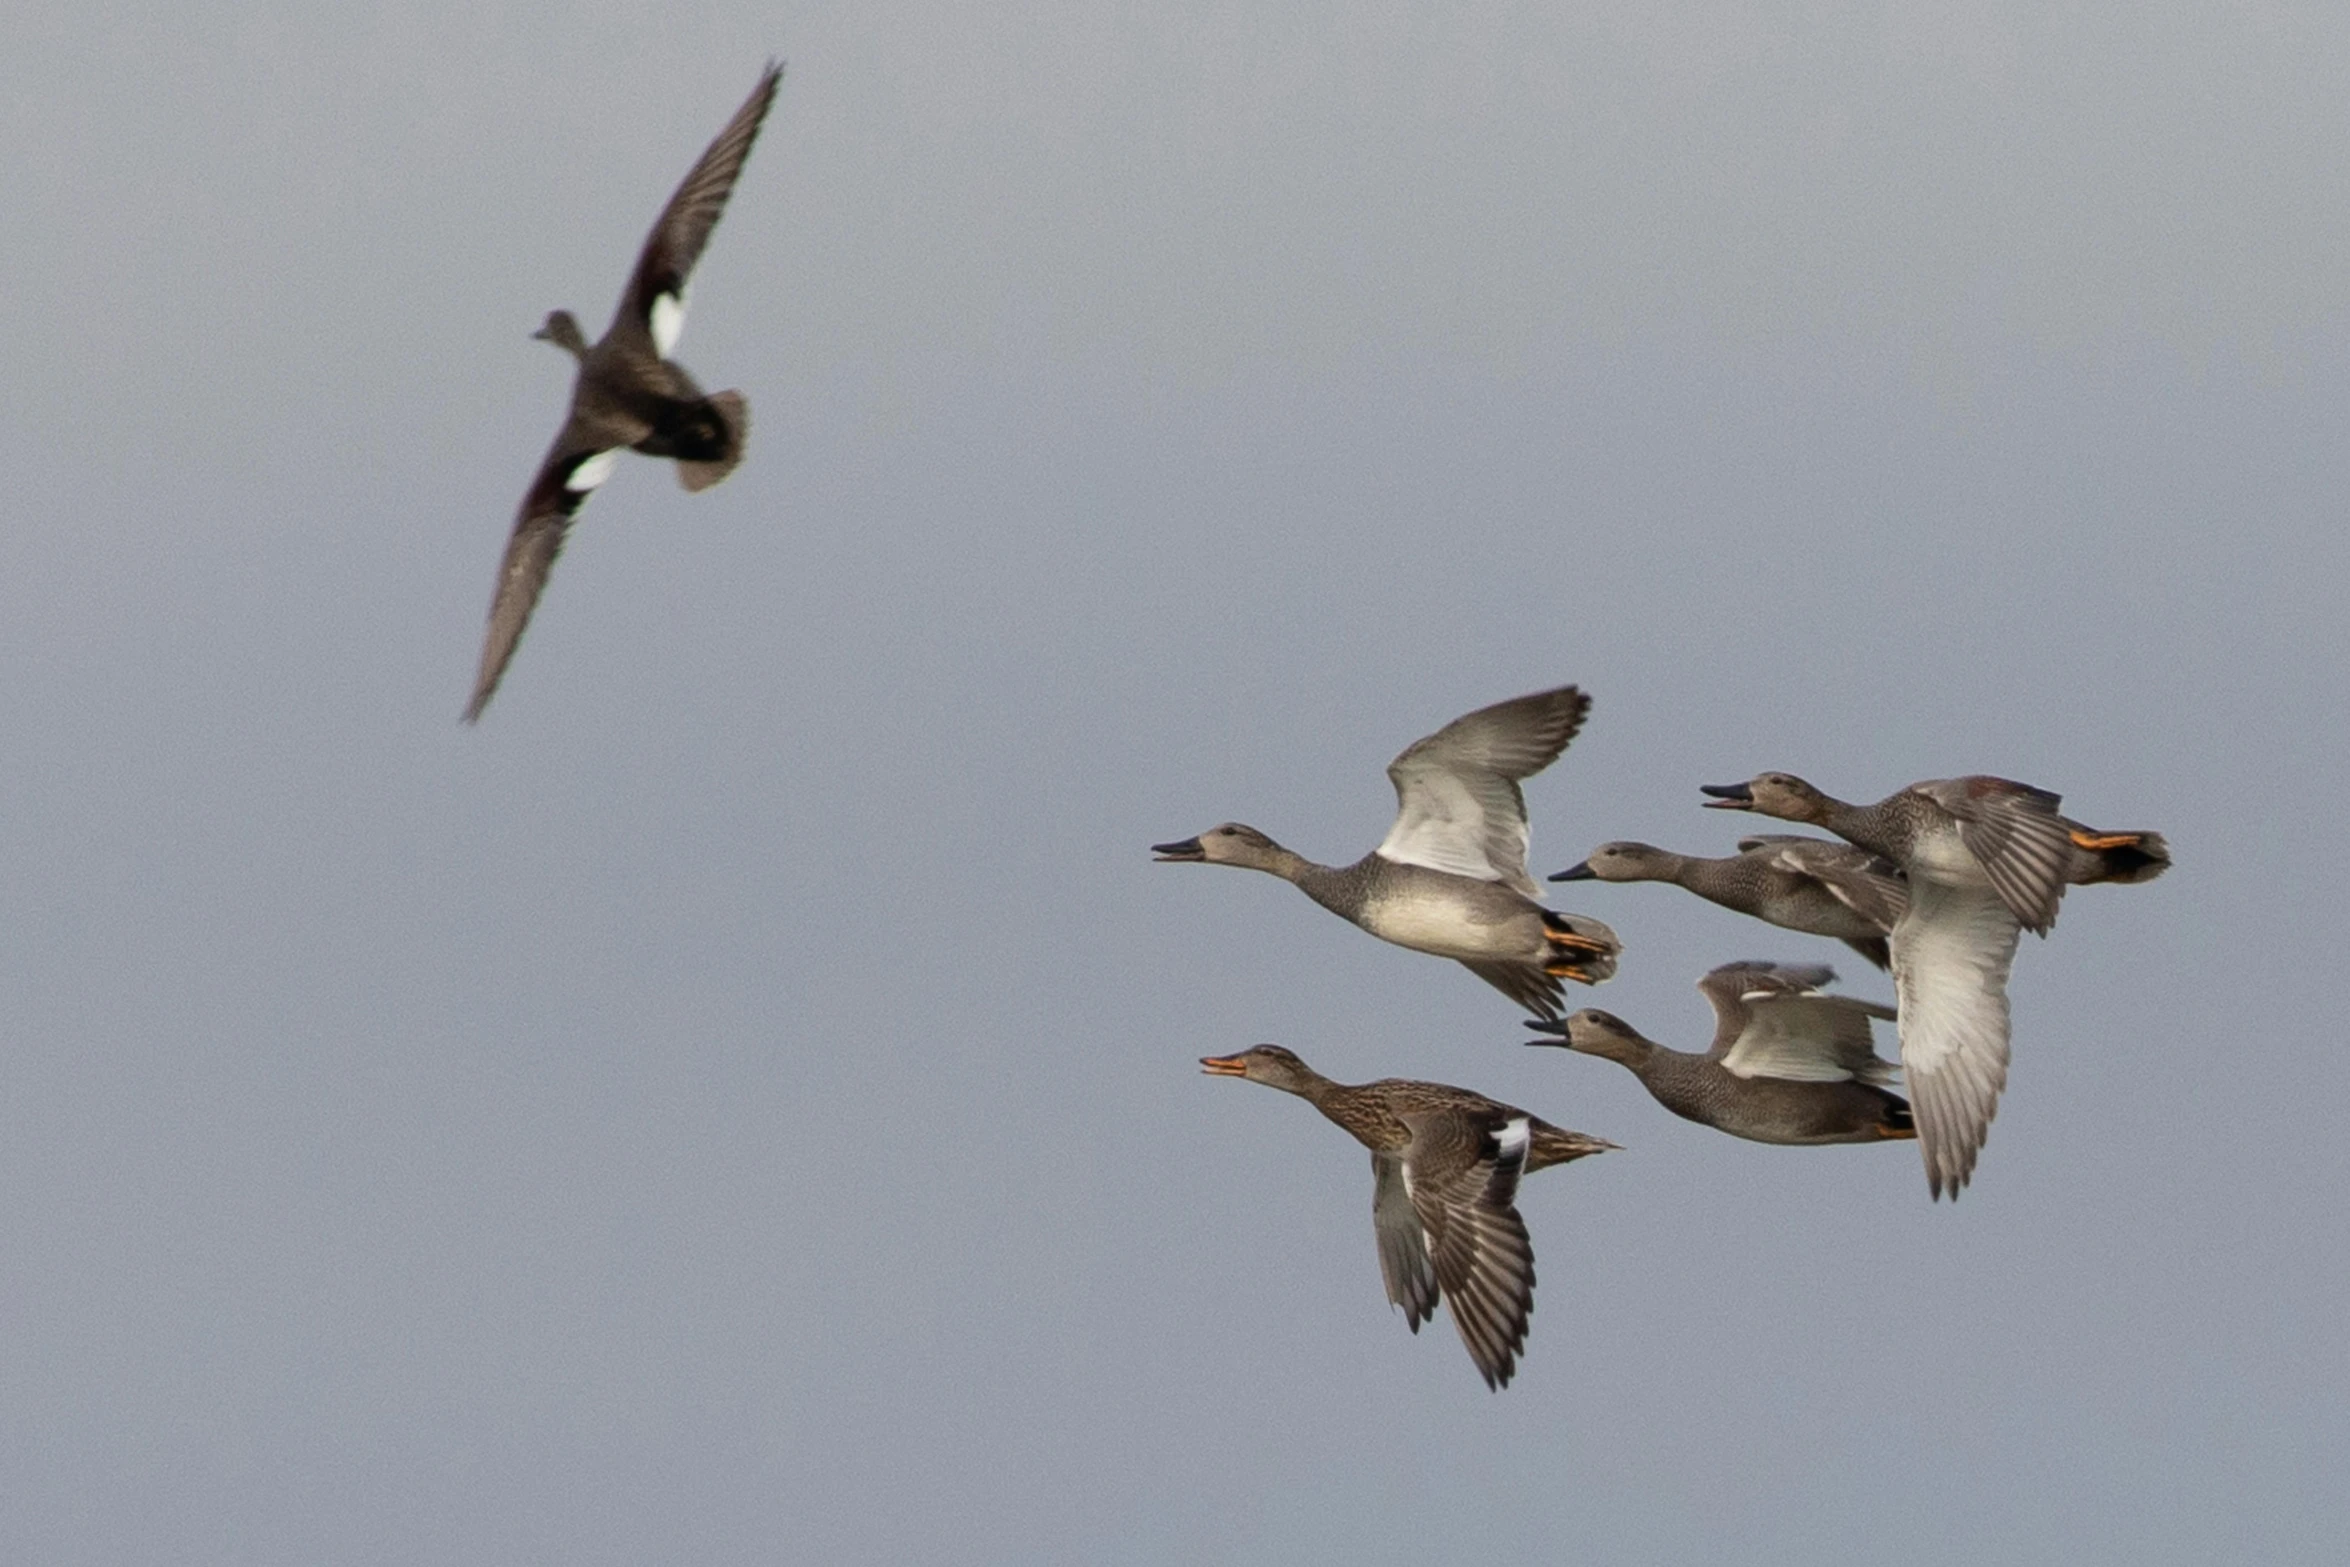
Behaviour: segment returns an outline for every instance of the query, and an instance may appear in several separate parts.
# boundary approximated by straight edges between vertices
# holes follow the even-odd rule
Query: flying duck
[[[1561,977],[1595,985],[1613,974],[1621,943],[1604,923],[1545,909],[1526,867],[1529,828],[1519,781],[1538,773],[1559,755],[1583,723],[1590,700],[1572,684],[1496,704],[1465,715],[1405,749],[1387,769],[1399,799],[1399,814],[1381,845],[1356,863],[1338,868],[1309,861],[1246,824],[1226,823],[1189,839],[1152,846],[1159,861],[1227,864],[1259,869],[1291,881],[1316,902],[1385,941],[1456,960],[1539,1018],[1560,1015]]]
[[[1744,810],[1821,827],[1899,866],[1908,880],[1909,904],[1889,934],[1902,1061],[1932,1195],[1956,1197],[1969,1180],[2006,1081],[2011,1029],[2007,983],[2022,928],[2048,934],[2067,884],[2148,881],[2167,869],[2171,857],[2161,833],[2098,832],[2058,814],[2059,794],[1989,774],[1921,781],[1867,807],[1837,800],[1795,775],[1771,771],[1742,784],[1701,786],[1714,808]]]
[[[1433,1316],[1440,1292],[1487,1387],[1497,1391],[1510,1381],[1527,1332],[1535,1280],[1530,1238],[1514,1203],[1521,1175],[1614,1148],[1613,1143],[1566,1130],[1475,1092],[1442,1084],[1396,1079],[1344,1086],[1316,1073],[1288,1049],[1268,1043],[1231,1056],[1201,1058],[1209,1075],[1240,1077],[1301,1096],[1371,1151],[1374,1179],[1374,1222],[1387,1298],[1403,1310],[1412,1333]]]
[[[771,62],[748,98],[691,169],[655,221],[604,338],[590,345],[568,310],[553,310],[533,337],[554,343],[579,360],[570,409],[523,500],[499,570],[476,684],[463,718],[477,721],[499,684],[577,513],[591,493],[609,476],[623,448],[676,461],[680,485],[692,492],[718,483],[742,460],[748,404],[737,390],[705,395],[687,371],[669,357],[683,326],[689,278],[730,195],[777,90],[782,68]]]
[[[1584,1008],[1562,1022],[1530,1022],[1528,1026],[1560,1037],[1530,1040],[1616,1061],[1631,1070],[1659,1103],[1679,1116],[1752,1141],[1786,1145],[1863,1143],[1915,1137],[1908,1103],[1891,1091],[1900,1069],[1875,1054],[1871,1019],[1893,1019],[1894,1009],[1858,998],[1821,993],[1836,976],[1826,966],[1739,962],[1716,967],[1697,982],[1716,1015],[1717,1029],[1709,1050],[1701,1054],[1673,1050],[1648,1039],[1610,1012]]]

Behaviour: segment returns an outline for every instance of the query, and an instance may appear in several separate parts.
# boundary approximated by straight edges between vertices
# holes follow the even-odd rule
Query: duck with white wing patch
[[[1530,830],[1519,782],[1549,766],[1577,733],[1590,700],[1571,684],[1473,711],[1407,748],[1388,769],[1400,803],[1396,820],[1377,850],[1348,866],[1324,866],[1286,849],[1253,827],[1229,822],[1189,839],[1152,846],[1159,861],[1237,865],[1264,871],[1294,883],[1317,903],[1388,942],[1456,960],[1539,1018],[1561,1014],[1561,978],[1594,985],[1612,976],[1622,944],[1600,921],[1548,910],[1537,901],[1541,890],[1525,869]]]
[[[782,67],[770,63],[749,97],[688,173],[653,226],[606,334],[591,346],[568,310],[554,310],[534,336],[563,348],[580,362],[568,415],[524,498],[499,570],[475,687],[464,718],[478,721],[507,668],[574,520],[589,494],[609,476],[623,448],[676,461],[680,485],[694,493],[720,482],[741,461],[747,432],[747,403],[737,390],[705,395],[687,371],[668,357],[682,327],[687,282],[728,200],[777,90]]]

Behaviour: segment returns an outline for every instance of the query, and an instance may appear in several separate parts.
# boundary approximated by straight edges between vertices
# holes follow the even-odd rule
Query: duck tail
[[[1885,1101],[1882,1115],[1875,1129],[1880,1138],[1891,1140],[1914,1139],[1917,1135],[1912,1111],[1907,1101],[1897,1095],[1881,1090]]]
[[[1608,1151],[1620,1151],[1620,1146],[1604,1139],[1557,1127],[1535,1118],[1531,1126],[1531,1142],[1525,1168],[1529,1172]]]
[[[2171,856],[2162,833],[2148,831],[2101,833],[2084,831],[2074,833],[2074,843],[2089,853],[2088,874],[2078,878],[2081,884],[2111,882],[2128,884],[2149,881],[2163,874],[2171,865]]]
[[[677,461],[677,471],[680,485],[689,492],[699,492],[722,481],[742,461],[748,429],[747,401],[738,391],[728,390],[713,394],[706,399],[705,406],[721,429],[715,456],[705,459]]]
[[[1547,949],[1544,968],[1553,976],[1595,985],[1613,976],[1622,945],[1611,928],[1596,919],[1544,909],[1540,911]]]

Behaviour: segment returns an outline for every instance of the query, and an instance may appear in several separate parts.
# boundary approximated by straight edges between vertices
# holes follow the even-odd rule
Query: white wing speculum
[[[565,488],[571,492],[583,494],[593,491],[608,478],[616,465],[619,453],[618,449],[611,449],[593,455],[576,464],[565,481]]]
[[[1508,1164],[1521,1163],[1530,1142],[1530,1121],[1523,1116],[1508,1121],[1495,1137],[1501,1163]]]
[[[657,354],[667,359],[682,334],[687,302],[683,287],[676,293],[663,292],[655,296],[650,306],[649,327]]]

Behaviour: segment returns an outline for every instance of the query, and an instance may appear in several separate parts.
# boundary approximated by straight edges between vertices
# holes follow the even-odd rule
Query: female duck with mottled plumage
[[[1399,814],[1379,848],[1350,866],[1325,866],[1286,849],[1255,828],[1229,822],[1189,839],[1152,846],[1159,861],[1227,864],[1262,870],[1292,882],[1322,906],[1392,943],[1458,961],[1538,1017],[1554,1018],[1562,1012],[1560,978],[1596,985],[1613,974],[1621,943],[1598,921],[1545,909],[1525,864],[1530,832],[1519,782],[1543,770],[1564,750],[1588,712],[1589,699],[1572,685],[1503,702],[1466,715],[1405,749],[1387,770],[1398,795]]]
[[[1631,1070],[1659,1103],[1679,1116],[1748,1140],[1785,1145],[1867,1143],[1915,1137],[1909,1105],[1892,1090],[1900,1068],[1875,1054],[1872,1019],[1894,1019],[1894,1008],[1857,998],[1821,993],[1836,977],[1827,966],[1737,962],[1717,966],[1697,982],[1716,1015],[1717,1029],[1709,1050],[1701,1054],[1674,1050],[1648,1039],[1610,1012],[1584,1008],[1562,1022],[1529,1022],[1528,1026],[1560,1037],[1530,1040],[1616,1061]]]
[[[2171,858],[2162,834],[2149,831],[2098,832],[2059,814],[2060,795],[1988,774],[1922,781],[1867,807],[1838,800],[1792,774],[1771,771],[1742,784],[1702,786],[1718,809],[1744,810],[1819,826],[1901,867],[1908,881],[1909,903],[1890,935],[1902,1060],[1932,1194],[1955,1196],[1968,1183],[2006,1081],[2011,1029],[2006,985],[2022,928],[2046,936],[2067,885],[2149,881],[2168,868]]]
[[[1232,1056],[1201,1058],[1207,1074],[1240,1077],[1300,1096],[1371,1151],[1375,1182],[1374,1221],[1384,1282],[1390,1303],[1403,1309],[1412,1333],[1433,1316],[1440,1291],[1480,1374],[1492,1390],[1507,1386],[1525,1344],[1535,1282],[1531,1241],[1513,1201],[1521,1175],[1617,1147],[1610,1142],[1561,1128],[1471,1090],[1399,1078],[1347,1086],[1325,1078],[1284,1047],[1266,1044]]]

